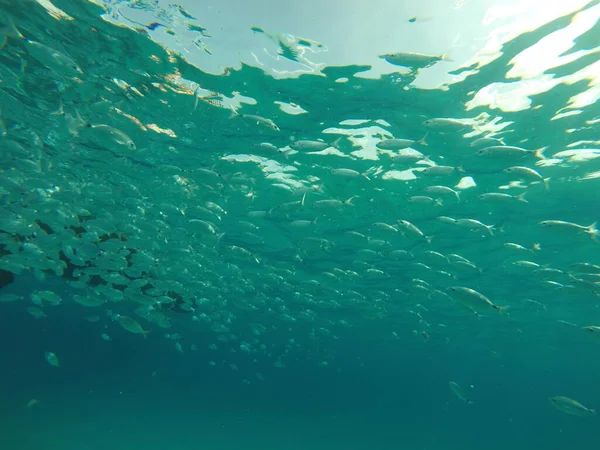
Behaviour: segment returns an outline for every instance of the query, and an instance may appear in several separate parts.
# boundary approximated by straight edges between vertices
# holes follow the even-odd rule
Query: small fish
[[[331,144],[322,141],[300,140],[294,142],[289,145],[292,149],[297,151],[312,152],[316,152],[324,150],[330,147],[338,148],[337,147],[341,138],[339,138]]]
[[[460,385],[455,382],[451,381],[450,380],[449,385],[452,391],[457,397],[460,400],[468,404],[473,404],[474,402],[470,400],[470,399],[466,394]]]
[[[412,196],[408,198],[408,202],[410,203],[421,204],[435,204],[439,206],[443,205],[441,201],[427,196]]]
[[[445,166],[441,165],[437,165],[435,166],[431,166],[424,169],[420,171],[421,174],[429,176],[447,176],[452,174],[456,172],[464,172],[464,170],[460,167]]]
[[[51,352],[45,352],[44,355],[46,360],[51,366],[56,367],[60,367],[60,363],[59,359],[55,353]]]
[[[436,131],[459,131],[470,127],[470,125],[461,120],[450,118],[432,118],[424,121],[422,125],[429,129]]]
[[[567,414],[581,417],[594,415],[596,414],[595,410],[586,407],[580,403],[574,400],[567,397],[559,396],[549,398],[550,403],[558,410]]]
[[[420,152],[411,148],[399,149],[396,153],[390,155],[390,157],[394,163],[406,164],[407,163],[413,163],[417,161],[424,160],[429,161],[427,157]]]
[[[459,286],[454,286],[447,289],[447,292],[457,300],[476,311],[484,307],[490,307],[496,310],[501,314],[503,314],[507,307],[505,306],[499,306],[493,303],[486,297],[482,294],[470,288]]]
[[[11,17],[7,15],[3,14],[2,21],[4,22],[0,22],[0,36],[8,37],[16,39],[24,39],[24,37],[17,28],[14,23]]]
[[[37,319],[41,319],[47,317],[45,313],[39,308],[32,306],[31,306],[27,308],[27,312],[32,316]]]
[[[93,131],[94,137],[101,141],[102,144],[116,144],[124,147],[128,150],[132,151],[136,151],[136,146],[133,140],[126,134],[120,130],[104,124],[99,124],[95,125],[91,124],[87,124],[87,127]]]
[[[261,116],[255,115],[240,114],[231,106],[232,112],[229,119],[237,117],[241,119],[245,122],[249,124],[256,125],[275,131],[279,132],[280,128],[270,119]]]
[[[538,181],[543,181],[546,190],[549,190],[549,185],[550,177],[544,179],[543,176],[535,170],[524,166],[513,166],[503,170],[503,172],[508,174],[515,175],[523,179]]]
[[[376,145],[377,148],[385,150],[399,150],[408,148],[415,144],[416,141],[408,139],[386,139],[378,142]]]
[[[378,55],[379,57],[394,65],[405,67],[415,68],[416,69],[428,67],[440,61],[452,61],[445,55],[429,55],[420,53],[408,52],[399,52],[395,53]]]
[[[134,334],[142,334],[145,339],[150,331],[148,330],[144,330],[140,324],[134,319],[127,316],[117,315],[116,319],[119,323],[125,330],[130,332]]]
[[[514,146],[498,145],[500,146],[490,146],[477,151],[475,155],[479,157],[496,158],[513,158],[518,159],[530,156],[534,156],[539,159],[545,159],[543,153],[547,147],[545,147],[535,150],[529,150]]]
[[[30,408],[34,407],[35,405],[39,404],[39,400],[37,399],[31,399],[26,403],[25,408],[29,409]]]
[[[539,222],[542,227],[559,231],[575,232],[588,234],[595,242],[600,234],[600,232],[596,228],[596,222],[595,222],[588,226],[584,226],[569,222],[565,221],[557,220],[547,220]]]
[[[367,179],[367,180],[371,180],[370,179],[366,174],[362,173],[359,172],[352,169],[342,168],[334,168],[336,169],[331,169],[331,173],[334,175],[347,178],[356,178],[363,177]]]
[[[429,243],[431,243],[431,237],[425,236],[423,232],[413,224],[408,221],[404,220],[398,220],[398,223],[400,227],[406,231],[411,232],[409,233],[414,234],[425,240]]]
[[[455,196],[458,201],[460,201],[460,199],[459,192],[452,189],[452,188],[444,186],[429,186],[425,188],[425,192],[439,195],[444,196],[451,196],[449,195]]]
[[[491,225],[487,225],[477,220],[473,219],[456,219],[453,223],[463,228],[467,228],[473,231],[484,229],[488,232],[490,236],[493,236],[493,231],[495,226]]]
[[[343,201],[335,199],[331,199],[317,200],[311,205],[316,208],[325,209],[335,209],[339,208],[343,206],[354,206],[353,199],[356,197],[354,196]]]
[[[35,41],[27,40],[26,43],[26,48],[30,55],[40,63],[46,67],[61,75],[74,77],[83,74],[83,72],[71,57],[50,47]]]
[[[525,198],[525,191],[521,194],[516,196],[508,194],[502,193],[487,193],[479,195],[478,197],[480,200],[496,202],[514,201],[518,201],[528,203],[528,202]]]
[[[580,262],[582,263],[574,263],[569,266],[580,272],[587,273],[589,273],[600,274],[600,266],[593,264],[585,262]]]
[[[468,145],[471,147],[480,147],[485,146],[487,147],[495,145],[505,145],[505,143],[500,139],[485,137],[481,138],[480,138],[473,141]]]

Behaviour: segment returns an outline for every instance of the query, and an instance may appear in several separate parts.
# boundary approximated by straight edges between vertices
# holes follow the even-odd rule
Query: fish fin
[[[427,132],[422,138],[415,142],[418,144],[425,146],[429,145],[428,144],[426,141],[426,139],[429,134],[429,132]]]
[[[344,204],[352,206],[356,206],[355,205],[353,202],[353,199],[357,196],[353,196],[347,199],[348,200],[343,201]]]
[[[525,198],[526,192],[523,192],[523,193],[517,196],[517,200],[522,201],[520,202],[528,203],[528,200]]]

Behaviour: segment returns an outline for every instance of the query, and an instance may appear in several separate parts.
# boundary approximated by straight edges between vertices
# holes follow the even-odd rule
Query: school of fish
[[[352,81],[340,82],[335,74],[324,77],[306,97],[287,96],[284,83],[265,79],[252,88],[234,69],[222,77],[202,73],[177,54],[151,42],[143,29],[110,27],[112,34],[101,32],[108,26],[99,16],[100,7],[90,2],[65,14],[48,14],[41,5],[29,1],[16,10],[0,1],[3,12],[0,25],[0,194],[2,201],[0,220],[0,302],[19,302],[36,321],[60,313],[62,307],[78,308],[89,322],[107,321],[98,337],[108,342],[127,332],[149,340],[156,335],[173,340],[176,352],[186,353],[208,344],[185,339],[189,329],[206,329],[213,337],[209,344],[271,360],[274,367],[284,367],[287,353],[307,341],[340,339],[366,323],[379,323],[385,337],[420,341],[452,339],[452,328],[484,321],[488,326],[516,330],[533,317],[561,326],[565,318],[546,311],[571,303],[573,309],[598,301],[600,293],[600,232],[597,227],[599,195],[580,196],[581,189],[600,193],[599,175],[600,149],[590,148],[593,124],[569,131],[569,142],[537,135],[526,137],[517,124],[490,110],[449,118],[440,111],[397,112],[392,102],[370,114],[350,101]],[[33,289],[26,298],[9,292],[10,285],[21,277],[32,276],[42,285],[50,277],[61,277],[74,293],[66,298],[46,289]],[[445,56],[397,53],[380,56],[389,63],[421,69],[448,60]],[[600,337],[600,317],[589,314],[589,322],[568,320],[576,340]],[[594,411],[567,397],[550,397],[551,406],[571,415],[592,415]],[[123,54],[147,54],[143,66],[102,58],[105,46],[121,47]],[[263,338],[275,329],[291,331],[279,350]],[[449,387],[464,403],[475,403],[453,380]],[[43,356],[57,369],[69,363],[50,351]],[[75,52],[76,40],[89,39],[89,53]],[[58,24],[51,36],[44,31],[48,20]],[[319,354],[316,364],[327,364],[334,356]],[[305,110],[303,114],[291,113],[281,105]],[[366,82],[362,92],[372,102]],[[261,380],[259,373],[242,377]],[[74,22],[87,24],[75,31]]]

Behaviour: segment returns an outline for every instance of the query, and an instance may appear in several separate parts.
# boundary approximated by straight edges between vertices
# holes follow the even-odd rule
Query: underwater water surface
[[[421,450],[594,448],[599,442],[600,370],[600,124],[600,4],[596,1],[552,4],[532,14],[531,2],[438,1],[428,6],[373,1],[371,18],[359,4],[339,12],[326,3],[317,13],[306,5],[250,6],[232,0],[214,5],[155,1],[0,1],[0,448],[10,450],[372,449]]]

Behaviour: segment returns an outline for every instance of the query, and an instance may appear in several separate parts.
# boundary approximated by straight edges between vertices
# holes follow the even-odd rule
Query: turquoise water
[[[241,64],[219,72],[200,64],[224,51],[206,23],[176,5],[146,2],[48,2],[0,2],[0,135],[1,162],[0,273],[0,444],[3,449],[65,450],[286,448],[345,449],[559,449],[598,445],[600,320],[600,233],[595,227],[600,199],[598,133],[598,2],[507,39],[494,55],[464,63],[443,54],[374,54],[375,64],[330,65],[320,62],[327,44],[255,28],[246,30],[248,39],[264,39],[279,66]],[[536,43],[559,35],[568,43],[558,61],[548,65]],[[436,89],[418,84],[452,71]],[[184,52],[177,46],[191,34],[197,41]],[[387,70],[365,77],[375,65]],[[128,22],[117,14],[126,3]]]

